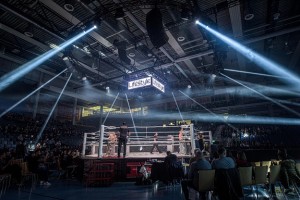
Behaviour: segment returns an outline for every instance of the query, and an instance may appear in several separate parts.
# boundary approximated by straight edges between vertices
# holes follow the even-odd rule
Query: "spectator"
[[[188,178],[187,180],[183,180],[181,183],[183,194],[184,192],[185,199],[189,199],[189,196],[188,187],[190,187],[196,190],[197,192],[198,188],[198,180],[199,182],[198,170],[207,170],[212,169],[211,165],[204,157],[202,151],[198,150],[197,152],[196,150],[196,161],[192,162],[188,176]],[[202,193],[200,193],[200,198],[203,200],[207,199],[206,198],[206,192]]]
[[[295,184],[299,185],[300,183],[300,172],[297,170],[295,161],[293,159],[289,159],[287,153],[286,149],[281,149],[283,150],[278,150],[278,156],[279,160],[281,160],[280,176],[281,182],[285,189],[287,189],[287,191],[290,191],[293,184]]]
[[[212,168],[215,169],[228,169],[235,168],[235,163],[233,159],[229,157],[226,157],[226,149],[223,147],[219,147],[218,152],[219,158],[214,160],[212,163]]]
[[[240,151],[237,153],[237,157],[236,162],[237,167],[248,167],[252,166],[250,162],[248,162],[248,161],[244,152],[245,151]]]

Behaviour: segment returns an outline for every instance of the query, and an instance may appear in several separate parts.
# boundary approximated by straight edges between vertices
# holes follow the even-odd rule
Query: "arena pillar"
[[[102,158],[103,156],[103,145],[104,131],[104,125],[101,125],[100,133],[99,142],[98,154],[98,158]]]

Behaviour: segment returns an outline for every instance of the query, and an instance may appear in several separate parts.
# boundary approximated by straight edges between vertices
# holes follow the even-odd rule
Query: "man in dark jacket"
[[[123,158],[125,158],[126,154],[126,148],[127,138],[129,135],[129,131],[128,127],[124,121],[123,123],[120,127],[119,130],[118,147],[118,159],[120,156],[121,150],[122,144],[123,146]]]

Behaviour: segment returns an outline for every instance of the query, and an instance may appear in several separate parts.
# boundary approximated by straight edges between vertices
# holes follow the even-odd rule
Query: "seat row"
[[[270,166],[258,166],[240,167],[237,169],[239,177],[240,184],[242,188],[249,185],[254,193],[253,188],[256,187],[256,192],[258,189],[258,185],[268,186],[266,190],[270,198],[273,198],[272,185],[279,183],[281,186],[279,176],[280,178],[280,171],[281,165],[272,165]],[[216,180],[215,178],[216,174],[216,170],[198,170],[199,176],[198,192],[216,191]],[[300,172],[300,163],[297,163],[297,168]],[[282,186],[280,193],[284,194],[284,190]],[[300,196],[296,188],[296,193],[300,199]],[[225,179],[224,182],[226,184]],[[256,197],[258,196],[256,193]]]

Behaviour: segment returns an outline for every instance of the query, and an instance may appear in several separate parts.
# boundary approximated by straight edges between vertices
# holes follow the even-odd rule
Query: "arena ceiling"
[[[3,0],[0,4],[0,36],[1,51],[0,56],[2,63],[9,61],[19,65],[26,62],[59,45],[75,34],[95,24],[98,28],[43,64],[38,70],[43,73],[50,75],[54,75],[66,68],[65,56],[67,57],[76,70],[76,74],[66,90],[73,92],[85,86],[81,79],[84,75],[96,89],[103,90],[106,86],[119,91],[125,91],[127,87],[127,81],[145,75],[153,74],[158,77],[166,84],[169,91],[185,88],[189,85],[199,91],[209,86],[209,77],[225,68],[262,73],[267,73],[239,54],[228,46],[195,25],[195,19],[199,17],[205,22],[224,34],[233,38],[252,49],[279,63],[289,69],[299,73],[300,37],[300,5],[297,0],[208,0],[204,1],[200,0],[155,0],[103,0]],[[154,47],[147,32],[146,19],[147,13],[155,7],[159,8],[162,14],[162,22],[165,33],[169,38],[165,45],[158,48]],[[278,79],[226,72],[232,77],[253,83],[268,84],[283,84]],[[212,87],[227,87],[234,84],[217,76]],[[120,58],[120,43],[130,62]],[[31,85],[38,83],[40,78],[34,76],[29,76]],[[125,15],[115,19],[121,7]],[[11,67],[4,67],[0,74],[8,72]],[[183,11],[187,11],[186,19],[182,19]],[[52,86],[52,92],[57,92]],[[89,100],[83,98],[84,102]],[[61,84],[57,83],[56,88]]]

